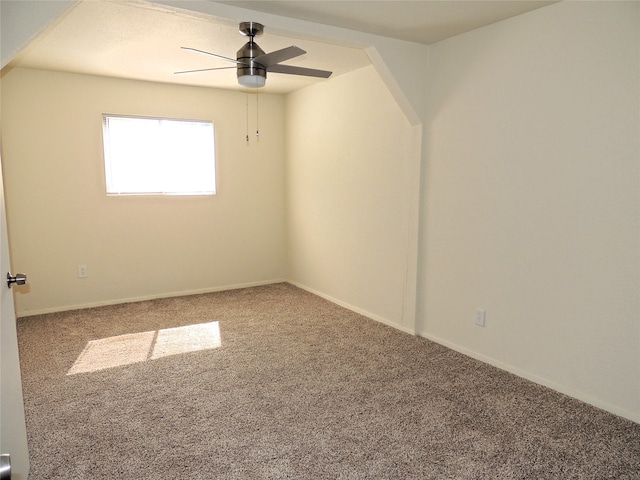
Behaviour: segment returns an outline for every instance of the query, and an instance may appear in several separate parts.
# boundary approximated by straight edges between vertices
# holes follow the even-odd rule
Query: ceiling
[[[485,26],[557,2],[537,0],[501,0],[495,1],[473,0],[396,0],[386,1],[382,0],[318,1],[311,0],[283,1],[260,1],[223,1],[218,3],[229,4],[262,12],[345,28],[428,45],[453,36]]]
[[[13,66],[218,88],[242,89],[237,83],[234,65],[218,58],[181,49],[186,46],[234,58],[237,51],[248,39],[238,33],[237,25],[226,19],[137,0],[81,0],[57,22],[34,40],[8,67]],[[429,44],[553,3],[548,1],[468,1],[460,0],[438,1],[247,1],[219,2],[237,7],[421,43]],[[305,49],[307,54],[283,63],[331,71],[337,76],[369,64],[369,60],[364,50],[310,39],[271,33],[265,24],[265,33],[255,40],[266,53],[292,45]],[[327,80],[273,73],[268,76],[266,87],[260,90],[270,93],[285,93]],[[173,74],[177,71],[223,67],[233,68],[186,74]]]

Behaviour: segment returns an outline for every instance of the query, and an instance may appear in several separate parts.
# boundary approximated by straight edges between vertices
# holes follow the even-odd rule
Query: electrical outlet
[[[77,270],[78,268],[78,277],[81,278],[86,278],[88,275],[87,266],[85,265],[78,265]]]
[[[485,327],[485,322],[486,314],[485,310],[479,309],[477,309],[475,315],[475,324],[481,327]]]

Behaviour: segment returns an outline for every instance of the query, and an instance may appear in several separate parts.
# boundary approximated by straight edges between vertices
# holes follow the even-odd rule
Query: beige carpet
[[[426,340],[396,331],[285,283],[270,286],[29,317],[19,320],[19,340],[31,460],[31,479],[370,479],[640,479],[640,426],[466,357]]]

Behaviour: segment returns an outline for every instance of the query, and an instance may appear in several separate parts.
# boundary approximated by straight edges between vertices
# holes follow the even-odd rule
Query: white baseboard
[[[354,312],[391,327],[409,334],[414,335],[417,333],[413,329],[405,327],[397,323],[384,318],[340,300],[292,280],[286,280],[286,282],[297,287],[307,291]]]
[[[419,332],[418,335],[425,338],[470,357],[501,369],[520,377],[528,380],[589,404],[613,414],[620,416],[637,423],[640,423],[640,415],[613,405],[584,393],[570,388],[547,379],[492,358],[443,339],[425,332]]]
[[[16,317],[20,318],[50,313],[83,309],[104,306],[137,302],[165,298],[202,294],[253,287],[285,282],[287,281],[283,279],[273,279],[264,281],[222,286],[185,291],[171,292],[142,296],[116,299],[55,307],[34,310],[20,311],[16,311]]]

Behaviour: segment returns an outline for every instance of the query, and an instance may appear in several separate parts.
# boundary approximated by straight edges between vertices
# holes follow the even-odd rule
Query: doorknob
[[[11,480],[11,460],[9,454],[2,454],[0,457],[0,480]]]
[[[7,273],[7,284],[10,289],[12,284],[23,285],[26,283],[27,279],[26,275],[21,273],[17,273],[14,277],[9,273]]]

